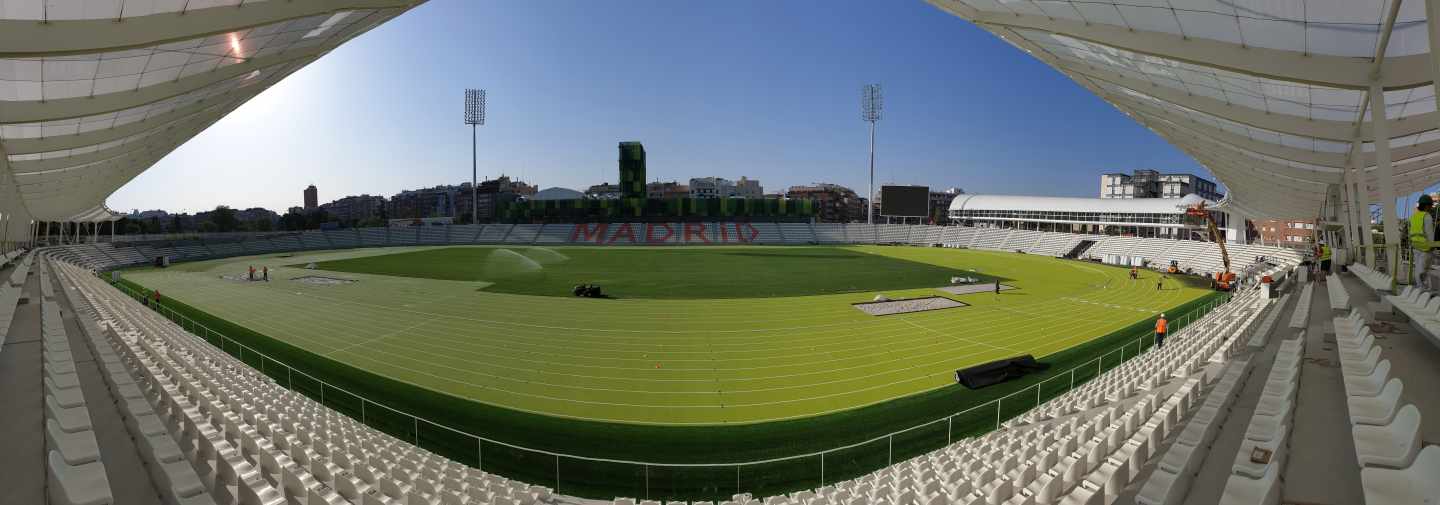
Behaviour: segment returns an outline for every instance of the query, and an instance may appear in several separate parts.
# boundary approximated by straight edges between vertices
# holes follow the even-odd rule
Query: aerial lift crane
[[[1186,215],[1191,217],[1200,218],[1205,222],[1212,241],[1219,247],[1224,268],[1224,272],[1217,272],[1212,280],[1213,286],[1220,291],[1229,291],[1233,289],[1237,277],[1231,270],[1231,262],[1225,245],[1225,241],[1213,217],[1207,208],[1205,202],[1202,201],[1186,209]]]

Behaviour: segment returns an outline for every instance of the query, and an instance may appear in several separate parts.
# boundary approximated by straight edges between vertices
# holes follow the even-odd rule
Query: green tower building
[[[647,197],[646,188],[646,165],[644,148],[640,142],[619,142],[619,184],[622,198],[636,198],[643,199]]]

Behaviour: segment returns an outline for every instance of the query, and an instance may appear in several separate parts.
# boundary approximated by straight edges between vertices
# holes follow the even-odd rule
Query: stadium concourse
[[[781,496],[751,497],[742,493],[723,503],[1188,503],[1420,503],[1421,496],[1434,496],[1437,448],[1421,446],[1436,438],[1440,401],[1423,392],[1440,377],[1432,365],[1440,354],[1425,337],[1397,322],[1390,307],[1425,306],[1418,294],[1400,293],[1412,305],[1383,304],[1361,275],[1344,274],[1323,284],[1304,281],[1285,260],[1255,272],[1277,277],[1283,294],[1277,301],[1250,284],[1229,302],[1172,337],[1170,345],[1145,353],[989,432],[852,480],[827,483]],[[149,498],[171,503],[653,503],[644,496],[601,501],[564,496],[565,481],[523,484],[443,458],[346,417],[288,389],[110,287],[92,273],[114,264],[112,244],[76,244],[27,252],[1,274],[10,281],[2,292],[38,301],[16,306],[0,361],[9,432],[26,432],[25,425],[46,426],[46,437],[31,437],[6,460],[1,484],[28,503],[141,503]],[[1175,241],[1136,239],[1132,246],[1173,250]],[[1250,461],[1257,447],[1271,451],[1267,464]]]

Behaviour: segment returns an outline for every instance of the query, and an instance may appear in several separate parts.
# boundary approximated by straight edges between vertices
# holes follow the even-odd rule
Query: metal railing
[[[573,477],[576,488],[569,494],[601,496],[634,496],[622,490],[642,491],[645,499],[680,497],[729,498],[731,494],[760,491],[773,495],[800,489],[812,489],[893,465],[896,461],[896,439],[905,440],[908,435],[933,430],[932,439],[903,452],[916,453],[901,460],[951,444],[957,435],[979,435],[999,428],[1005,422],[1066,393],[1137,356],[1154,343],[1155,333],[1148,332],[1102,355],[1016,391],[954,413],[873,438],[819,451],[753,461],[713,463],[671,463],[592,457],[531,448],[481,436],[400,410],[327,382],[216,331],[169,307],[151,305],[146,294],[119,283],[110,284],[195,335],[250,365],[245,356],[259,357],[259,371],[280,383],[275,367],[283,368],[285,388],[304,394],[371,427],[397,436],[406,435],[416,445],[486,471],[537,485],[549,485],[557,494],[566,491],[563,469],[567,467],[582,473],[618,475],[634,479],[631,483],[596,484],[594,475]],[[763,472],[774,470],[777,465],[798,465],[810,468],[809,475],[787,480],[788,486],[757,477],[748,487],[743,477],[745,468]],[[685,475],[697,475],[709,479],[699,492],[672,492],[664,497],[656,494],[676,487],[651,484],[661,473],[671,481],[691,479]],[[1215,298],[1171,321],[1172,335],[1191,324],[1231,298]],[[844,470],[827,475],[827,459],[839,458],[849,464],[860,458],[850,452],[859,449],[869,454],[879,450],[881,441],[885,443],[886,457],[869,456],[870,465],[843,464]],[[446,434],[472,444],[474,460],[461,460],[454,444],[439,448]],[[358,400],[358,416],[354,415],[355,408],[344,409],[336,394]],[[528,468],[515,469],[516,462],[494,463],[497,449],[503,456],[517,459]],[[318,383],[318,393],[297,388],[297,378]],[[733,468],[734,480],[721,489],[715,477],[720,473],[729,474]],[[552,471],[537,471],[538,458],[553,460]],[[377,408],[381,414],[400,417],[401,422],[377,420]],[[597,466],[626,466],[628,471],[596,470]],[[940,423],[945,425],[943,444],[938,434]],[[440,433],[422,433],[423,427]],[[549,476],[548,483],[534,478]],[[492,453],[487,469],[487,450]],[[957,419],[962,430],[956,433]]]

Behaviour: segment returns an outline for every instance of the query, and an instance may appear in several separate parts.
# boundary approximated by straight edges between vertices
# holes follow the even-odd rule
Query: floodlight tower
[[[465,89],[465,111],[464,116],[465,124],[472,125],[472,225],[478,224],[478,172],[476,127],[485,123],[486,91],[482,89]]]
[[[874,197],[875,132],[876,122],[882,118],[883,102],[880,84],[868,84],[862,87],[862,120],[869,123],[870,142],[869,157],[869,187],[867,199],[867,223],[874,225]]]

